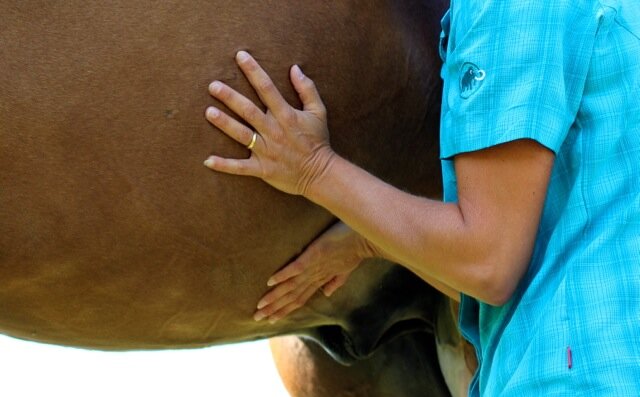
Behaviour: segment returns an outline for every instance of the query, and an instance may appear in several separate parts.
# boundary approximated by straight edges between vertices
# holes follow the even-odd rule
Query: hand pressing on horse
[[[296,109],[287,103],[266,73],[248,53],[239,51],[235,60],[268,110],[264,112],[250,100],[220,81],[215,81],[208,87],[212,95],[249,124],[253,130],[213,106],[206,109],[206,118],[223,132],[251,150],[251,156],[247,159],[233,159],[211,156],[205,161],[205,165],[214,170],[231,174],[259,177],[278,189],[291,194],[305,195],[316,178],[321,175],[336,155],[330,147],[325,107],[313,82],[295,64],[290,71],[290,79],[303,104],[303,110]],[[265,317],[274,322],[305,304],[308,299],[320,289],[328,296],[341,286],[363,258],[366,247],[365,240],[340,222],[331,228],[309,246],[296,260],[274,275],[269,281],[269,286],[275,287],[261,299],[255,317],[256,321]]]
[[[268,285],[274,287],[259,301],[254,318],[258,321],[265,318],[272,322],[279,320],[295,310],[303,306],[318,290],[322,290],[325,296],[329,297],[346,282],[349,276],[357,267],[363,259],[375,256],[366,240],[343,223],[338,222],[312,242],[298,258],[276,273],[269,279]]]
[[[335,154],[330,148],[325,107],[312,80],[305,76],[297,64],[290,69],[290,79],[303,104],[303,110],[296,109],[287,103],[266,73],[248,53],[241,51],[236,56],[237,63],[268,110],[264,112],[250,100],[220,81],[214,81],[209,87],[210,93],[249,124],[253,130],[212,106],[206,110],[206,117],[210,122],[232,138],[251,149],[251,156],[247,159],[231,159],[211,156],[205,161],[205,165],[214,170],[232,174],[259,177],[278,189],[291,194],[304,195],[314,181],[323,171],[331,161]]]

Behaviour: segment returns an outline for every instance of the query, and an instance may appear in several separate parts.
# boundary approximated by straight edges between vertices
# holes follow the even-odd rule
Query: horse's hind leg
[[[415,332],[398,338],[380,348],[369,358],[347,367],[336,362],[318,345],[310,340],[294,336],[288,336],[271,339],[271,347],[276,365],[286,388],[292,397],[410,397],[421,396],[444,397],[450,395],[439,369],[433,334]]]

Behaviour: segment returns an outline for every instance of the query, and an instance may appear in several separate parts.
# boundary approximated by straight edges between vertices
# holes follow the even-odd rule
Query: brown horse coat
[[[257,180],[213,174],[199,164],[210,152],[245,157],[248,152],[208,126],[201,113],[212,100],[207,96],[207,83],[216,77],[249,94],[248,86],[232,61],[237,49],[250,49],[292,102],[296,103],[286,75],[289,64],[298,63],[315,79],[330,111],[331,141],[337,151],[390,182],[420,194],[437,195],[440,188],[437,154],[437,121],[440,94],[436,43],[442,3],[377,1],[315,2],[224,1],[204,2],[132,2],[122,1],[94,4],[78,1],[39,4],[13,1],[0,1],[0,139],[0,330],[6,334],[46,342],[109,349],[188,347],[259,337],[324,325],[348,328],[348,314],[367,303],[386,269],[360,276],[360,285],[329,301],[320,298],[292,318],[275,326],[254,323],[250,317],[256,301],[265,290],[266,277],[290,260],[334,220],[330,214],[300,198],[279,193]]]
[[[249,49],[292,103],[297,103],[287,79],[288,66],[297,62],[317,84],[329,110],[332,146],[342,155],[393,184],[414,193],[432,197],[439,196],[438,127],[440,88],[437,36],[445,1],[368,1],[316,2],[234,1],[136,1],[39,3],[0,0],[0,332],[25,339],[99,349],[135,349],[195,347],[296,332],[313,336],[338,359],[347,361],[366,356],[399,333],[430,328],[439,296],[411,273],[388,263],[371,262],[355,273],[349,284],[330,300],[318,297],[293,316],[274,325],[254,322],[250,316],[270,274],[293,258],[335,219],[328,213],[301,198],[281,194],[257,180],[212,173],[200,164],[211,153],[240,157],[248,152],[205,123],[202,112],[212,101],[205,88],[212,79],[221,79],[256,99],[232,59],[238,49]]]

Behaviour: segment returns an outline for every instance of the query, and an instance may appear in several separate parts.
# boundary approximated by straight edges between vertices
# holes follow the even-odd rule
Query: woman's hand
[[[251,149],[253,154],[247,159],[227,159],[212,155],[205,161],[205,165],[214,170],[232,174],[259,177],[276,188],[288,193],[304,195],[314,181],[326,168],[334,155],[329,145],[329,136],[326,119],[326,110],[313,81],[304,75],[298,66],[294,65],[290,71],[290,79],[303,104],[303,110],[297,110],[287,103],[266,73],[248,53],[241,51],[236,54],[236,61],[264,104],[268,107],[266,114],[251,101],[223,83],[215,80],[209,87],[210,93],[252,126],[254,131],[214,107],[209,107],[206,111],[206,117],[210,122],[232,138]]]
[[[295,260],[271,277],[268,282],[268,286],[274,286],[259,302],[254,317],[257,321],[267,318],[270,322],[275,322],[295,310],[303,306],[311,296],[321,289],[326,296],[330,296],[345,283],[349,276],[357,267],[363,259],[374,256],[373,252],[365,239],[340,221],[320,236]]]

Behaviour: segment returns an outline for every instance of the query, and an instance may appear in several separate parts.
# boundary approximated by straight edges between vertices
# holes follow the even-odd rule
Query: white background
[[[262,341],[220,346],[204,349],[171,351],[106,353],[53,346],[20,341],[0,335],[0,397],[38,397],[42,396],[87,397],[163,397],[167,396],[192,397],[288,397],[273,363],[267,341]]]

